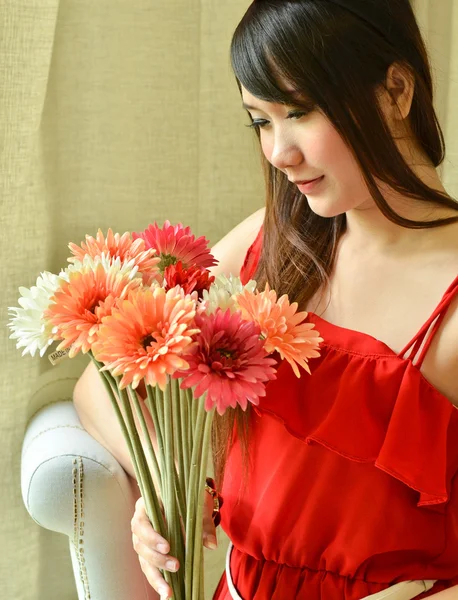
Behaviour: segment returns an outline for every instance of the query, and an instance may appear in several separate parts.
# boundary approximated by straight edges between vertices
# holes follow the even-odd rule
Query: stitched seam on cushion
[[[64,396],[62,397],[48,402],[42,406],[39,407],[30,417],[27,421],[26,424],[25,429],[27,429],[29,425],[36,415],[41,411],[48,407],[58,403],[67,402],[73,402],[73,398],[68,396]],[[38,391],[39,391],[52,384],[45,384],[47,385],[41,387]]]
[[[83,588],[85,600],[91,599],[85,556],[84,543],[84,529],[85,525],[84,502],[84,468],[82,458],[79,456],[73,459],[73,468],[72,472],[74,519],[74,534],[72,540],[79,568],[79,575]]]
[[[45,461],[41,462],[36,468],[32,474],[30,478],[27,493],[27,510],[29,510],[30,503],[29,499],[31,486],[33,479],[36,473],[41,466],[53,460],[64,457],[71,457],[73,458],[78,457],[87,460],[91,461],[99,465],[104,469],[109,472],[111,477],[114,478],[122,493],[123,498],[127,503],[127,499],[123,489],[115,473],[105,465],[99,461],[89,457],[85,456],[77,455],[73,453],[71,454],[62,454],[57,457],[55,456],[50,458]],[[44,527],[38,520],[34,519],[36,523],[43,527]],[[127,472],[125,476],[128,476]]]
[[[27,446],[24,450],[24,454],[28,452],[32,443],[42,435],[45,433],[55,430],[60,429],[77,429],[82,431],[86,433],[86,431],[83,427],[74,425],[59,425],[57,426],[48,428],[42,431],[32,438]]]

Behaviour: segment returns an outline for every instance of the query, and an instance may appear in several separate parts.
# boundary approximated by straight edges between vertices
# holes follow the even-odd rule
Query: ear
[[[415,83],[412,75],[408,68],[398,63],[393,63],[389,68],[387,72],[383,93],[380,99],[382,108],[389,122],[395,123],[407,119],[410,113],[415,89]]]

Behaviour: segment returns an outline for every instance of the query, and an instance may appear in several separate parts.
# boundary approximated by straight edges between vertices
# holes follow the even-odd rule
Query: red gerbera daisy
[[[206,392],[205,409],[209,410],[216,405],[218,414],[223,414],[228,407],[234,407],[238,404],[245,410],[248,403],[259,404],[259,398],[265,395],[265,382],[276,378],[275,360],[266,356],[263,342],[260,338],[260,327],[253,322],[243,321],[239,312],[232,313],[229,309],[224,312],[218,308],[215,313],[208,315],[196,315],[196,325],[202,330],[195,338],[197,342],[191,353],[183,356],[189,365],[187,371],[179,371],[173,376],[184,378],[180,388],[184,389],[196,386],[193,394],[196,399]]]
[[[198,267],[192,266],[187,269],[184,268],[180,260],[176,265],[169,265],[164,272],[164,281],[166,289],[170,289],[178,285],[184,289],[185,293],[190,294],[193,292],[197,292],[199,299],[202,299],[203,290],[208,290],[215,279],[215,277],[210,275],[209,271]]]
[[[139,234],[133,232],[133,239],[142,238],[146,244],[146,248],[154,248],[161,258],[159,268],[163,273],[167,266],[174,264],[181,261],[185,269],[194,266],[206,268],[216,265],[217,263],[216,259],[212,256],[208,247],[208,240],[203,236],[196,239],[192,233],[190,227],[184,228],[182,224],[172,226],[168,220],[166,220],[162,229],[158,227],[157,223],[152,224],[143,232]]]

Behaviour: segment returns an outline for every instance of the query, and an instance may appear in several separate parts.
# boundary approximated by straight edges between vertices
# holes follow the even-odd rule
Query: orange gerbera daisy
[[[122,263],[133,260],[133,264],[138,267],[138,271],[142,274],[144,284],[149,286],[159,273],[158,265],[161,260],[153,247],[146,248],[144,240],[140,239],[133,240],[129,231],[123,234],[115,233],[109,228],[106,238],[100,228],[95,238],[86,234],[86,242],[82,242],[81,247],[71,242],[68,246],[74,257],[67,258],[69,262],[83,261],[86,254],[93,258],[100,257],[103,253],[106,257],[115,258],[120,258]]]
[[[159,269],[163,273],[166,267],[181,261],[185,269],[193,266],[203,268],[207,268],[217,264],[216,259],[212,256],[208,247],[208,240],[203,236],[196,239],[192,233],[190,227],[184,228],[182,224],[172,226],[168,220],[166,220],[162,229],[158,227],[157,223],[152,224],[143,232],[139,234],[133,232],[133,239],[142,238],[146,244],[146,248],[155,248],[161,259]]]
[[[282,358],[288,361],[297,377],[301,377],[297,365],[302,366],[309,374],[308,359],[321,356],[318,351],[319,345],[323,340],[320,336],[319,332],[314,329],[315,324],[303,321],[309,316],[307,312],[296,312],[299,305],[295,302],[291,304],[286,294],[277,300],[277,293],[266,284],[265,291],[261,292],[251,292],[246,289],[240,294],[236,296],[236,301],[245,319],[253,321],[259,324],[264,341],[265,350],[269,353],[278,352]]]
[[[97,338],[98,329],[103,318],[110,313],[118,300],[124,298],[128,292],[141,286],[141,278],[132,278],[120,271],[120,265],[114,265],[107,270],[100,261],[91,267],[87,265],[78,271],[68,271],[68,281],[63,282],[60,288],[51,299],[51,304],[44,314],[44,318],[48,318],[53,326],[52,332],[56,340],[62,340],[57,349],[70,348],[69,356],[73,357],[80,351],[87,353]]]
[[[131,384],[135,389],[144,377],[147,384],[158,386],[164,391],[167,384],[167,375],[171,375],[178,369],[187,369],[188,363],[181,357],[184,352],[189,352],[193,342],[192,336],[200,331],[195,326],[196,302],[178,286],[167,291],[163,288],[140,288],[131,293],[127,299],[119,303],[110,316],[105,318],[99,330],[98,339],[93,348],[94,357],[105,364],[102,370],[110,370],[114,376],[123,375],[120,385],[121,389]]]

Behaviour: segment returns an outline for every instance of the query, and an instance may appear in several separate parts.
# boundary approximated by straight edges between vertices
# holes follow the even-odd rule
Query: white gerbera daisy
[[[217,308],[225,311],[229,308],[233,314],[238,308],[236,299],[237,295],[241,294],[244,288],[252,292],[256,289],[256,281],[251,280],[244,286],[239,277],[235,277],[231,273],[228,278],[225,274],[219,274],[208,290],[203,290],[202,302],[205,306],[205,313],[210,314],[215,313]]]
[[[101,263],[107,273],[113,269],[121,275],[128,275],[129,279],[132,279],[136,277],[142,277],[138,270],[135,258],[129,260],[121,261],[120,257],[113,257],[107,254],[103,253],[95,257],[93,257],[88,254],[85,255],[82,262],[76,259],[73,259],[73,263],[60,272],[59,276],[69,281],[69,274],[73,272],[82,270],[84,268],[88,267],[92,270],[94,270],[97,264]]]
[[[51,298],[66,278],[45,271],[37,278],[36,285],[30,288],[20,287],[19,291],[22,296],[17,300],[21,307],[9,307],[10,316],[13,317],[8,325],[12,332],[9,338],[18,340],[16,345],[18,349],[23,347],[22,357],[28,353],[34,358],[37,349],[42,357],[54,340],[52,333],[52,325],[43,318],[44,311],[49,307]]]

